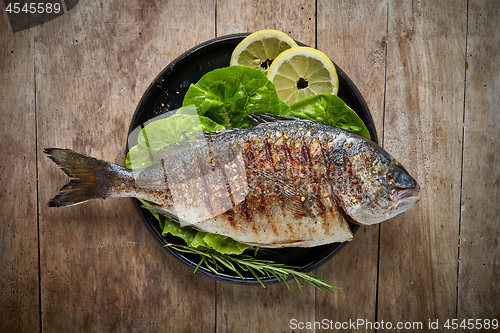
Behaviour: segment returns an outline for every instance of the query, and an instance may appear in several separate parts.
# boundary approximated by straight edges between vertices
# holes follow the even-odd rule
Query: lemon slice
[[[289,105],[310,96],[318,94],[337,94],[339,85],[338,76],[334,65],[330,59],[322,52],[313,48],[307,47],[297,47],[282,52],[273,62],[269,68],[267,76],[275,85],[278,96],[282,99]]]
[[[282,52],[291,48],[297,47],[296,42],[286,34],[277,30],[266,29],[255,32],[246,37],[237,45],[232,54],[230,62],[230,65],[238,65],[257,68],[266,73],[273,60]]]

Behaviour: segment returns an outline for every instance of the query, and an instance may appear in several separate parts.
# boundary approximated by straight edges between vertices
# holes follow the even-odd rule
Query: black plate
[[[206,73],[214,69],[228,66],[232,52],[237,45],[248,34],[238,34],[220,37],[201,44],[191,49],[169,64],[157,77],[147,89],[136,110],[128,133],[141,126],[149,120],[164,113],[181,107],[183,98],[191,83],[195,83]],[[275,254],[259,254],[259,257],[294,266],[298,266],[300,271],[308,272],[318,267],[340,251],[347,243],[333,243],[312,248],[289,248],[277,250]],[[184,244],[182,239],[169,235],[163,236],[157,219],[147,210],[140,207],[139,201],[134,199],[134,203],[142,220],[152,235],[164,250],[189,269],[194,270],[199,262],[200,258],[194,255],[183,253],[164,247],[167,243]],[[336,65],[339,78],[339,96],[357,113],[367,126],[372,138],[377,138],[375,129],[371,115],[364,100],[356,87],[343,71]],[[197,272],[205,276],[221,281],[233,283],[254,284],[260,283],[250,274],[243,272],[244,280],[234,273],[227,270],[216,275],[204,267],[200,267]],[[276,278],[260,277],[264,283],[276,282]],[[350,224],[353,234],[358,229],[358,225]],[[129,144],[137,138],[129,138]]]

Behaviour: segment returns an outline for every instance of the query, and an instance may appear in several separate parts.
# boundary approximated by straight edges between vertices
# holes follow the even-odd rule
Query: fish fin
[[[238,131],[242,129],[236,128],[238,129],[226,129],[214,131],[207,131],[196,133],[194,139],[177,142],[170,145],[150,155],[150,160],[157,162],[161,162],[161,160],[168,156],[171,156],[182,153],[186,150],[200,148],[209,144],[210,140],[211,140],[220,135]]]
[[[236,132],[242,129],[238,128],[234,128],[236,129],[227,129],[212,131],[204,131],[203,134],[206,140],[210,140],[222,134],[226,134],[232,132]]]
[[[122,183],[128,181],[134,181],[130,171],[126,168],[79,153],[68,149],[48,148],[43,151],[48,157],[61,167],[61,168],[68,176],[72,178],[69,183],[62,187],[59,194],[50,200],[49,207],[60,207],[73,205],[94,199],[104,199],[110,197],[117,196],[113,185],[115,181],[119,179]]]
[[[256,126],[263,123],[267,123],[281,121],[283,121],[304,120],[305,119],[295,118],[297,117],[279,115],[266,113],[259,114],[253,113],[254,114],[247,113],[246,116],[251,120],[253,125]]]
[[[247,113],[246,115],[251,121],[253,126],[256,126],[260,124],[270,123],[280,121],[294,121],[298,120],[303,121],[307,121],[309,120],[294,117],[290,116],[279,115],[267,113],[263,113],[259,114],[255,113]],[[239,128],[232,129],[227,129],[210,132],[202,132],[206,139],[211,139],[223,133],[226,134],[232,132],[236,132],[242,130]]]
[[[181,153],[186,150],[201,147],[205,145],[207,140],[203,138],[197,138],[197,139],[182,141],[168,145],[167,147],[151,154],[149,158],[152,161],[157,162],[161,162],[165,157],[175,155]]]

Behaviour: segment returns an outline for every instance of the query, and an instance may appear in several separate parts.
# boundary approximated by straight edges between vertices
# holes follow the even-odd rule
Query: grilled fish
[[[157,157],[158,164],[144,169],[132,170],[66,149],[46,148],[45,153],[73,179],[49,202],[49,206],[69,206],[93,199],[103,199],[117,197],[136,197],[156,203],[148,208],[203,231],[228,236],[239,242],[264,247],[311,247],[329,243],[350,241],[353,236],[348,223],[368,224],[379,223],[409,209],[418,199],[418,184],[397,161],[374,142],[344,130],[312,121],[293,118],[254,117],[262,122],[253,128],[228,130],[217,133],[207,133],[205,138],[179,144],[179,148]]]

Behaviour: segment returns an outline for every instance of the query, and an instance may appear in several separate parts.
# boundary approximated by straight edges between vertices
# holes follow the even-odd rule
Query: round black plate
[[[149,120],[164,113],[181,107],[184,96],[191,83],[195,83],[205,74],[214,69],[229,66],[230,57],[237,44],[249,34],[237,34],[220,37],[201,44],[188,51],[169,64],[157,77],[148,88],[138,105],[131,123],[129,133],[138,127],[142,126]],[[293,266],[297,266],[299,271],[307,272],[321,265],[341,250],[346,243],[334,243],[311,248],[289,248],[277,250],[272,253],[259,253],[258,257]],[[134,199],[134,203],[142,220],[156,241],[173,257],[191,270],[195,269],[201,259],[197,256],[183,253],[164,247],[168,243],[183,244],[182,239],[169,235],[163,236],[157,219],[146,209],[140,207],[139,201]],[[367,106],[357,88],[342,70],[336,65],[339,78],[339,96],[357,113],[367,126],[372,138],[377,138],[374,124]],[[241,272],[246,279],[241,279],[238,275],[227,270],[216,275],[204,267],[200,267],[197,272],[208,277],[221,281],[233,283],[254,284],[260,283],[250,273]],[[261,280],[265,283],[277,282],[275,278],[262,276]],[[354,234],[359,225],[350,224]],[[137,138],[129,138],[129,144]]]

